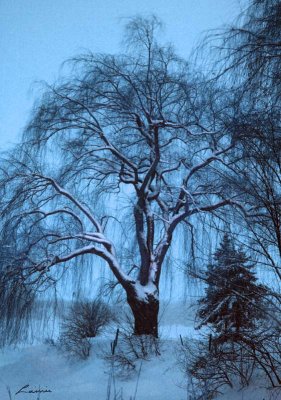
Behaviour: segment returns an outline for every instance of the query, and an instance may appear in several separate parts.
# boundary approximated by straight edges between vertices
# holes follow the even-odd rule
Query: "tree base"
[[[134,335],[150,335],[158,339],[158,322],[159,304],[159,300],[151,295],[147,295],[147,302],[141,301],[135,296],[128,297],[128,302],[130,306],[133,313],[134,319]]]

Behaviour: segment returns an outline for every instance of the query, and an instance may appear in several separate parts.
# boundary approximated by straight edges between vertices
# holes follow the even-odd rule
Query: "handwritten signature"
[[[40,386],[37,388],[31,388],[29,384],[27,384],[20,388],[15,394],[16,395],[23,394],[21,393],[30,394],[36,394],[51,393],[52,391],[50,389],[46,388],[41,388]]]

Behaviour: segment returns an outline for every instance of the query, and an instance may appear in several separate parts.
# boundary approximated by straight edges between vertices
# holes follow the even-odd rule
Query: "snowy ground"
[[[29,384],[33,388],[48,388],[53,392],[40,395],[42,399],[51,400],[91,400],[95,399],[99,400],[106,399],[109,371],[108,364],[94,354],[86,361],[76,362],[70,361],[57,354],[56,350],[43,346],[35,346],[20,350],[7,352],[2,356],[0,371],[1,377],[0,396],[1,400],[9,399],[6,386],[10,387],[12,393],[16,393],[22,386]],[[184,391],[180,387],[179,373],[174,365],[175,361],[172,356],[170,351],[156,360],[143,362],[136,399],[184,399]],[[116,391],[123,394],[123,398],[129,400],[134,394],[136,389],[137,375],[128,380],[116,379]],[[28,399],[28,395],[20,394],[17,398]],[[109,342],[105,342],[103,346],[108,346]]]
[[[47,345],[36,345],[15,349],[5,349],[0,355],[0,400],[9,400],[7,386],[14,395],[23,386],[29,384],[31,389],[42,388],[52,390],[52,393],[41,393],[41,399],[52,400],[102,400],[106,398],[110,367],[108,363],[102,357],[103,352],[110,349],[110,338],[99,338],[94,345],[90,358],[86,361],[75,361],[67,359],[54,348]],[[149,361],[142,361],[136,399],[153,399],[157,400],[186,399],[184,378],[180,373],[178,368],[175,349],[179,341],[178,333],[192,335],[192,328],[180,326],[165,327],[163,334],[169,333],[174,339],[170,340],[163,340],[161,355]],[[135,395],[138,373],[128,379],[116,378],[116,392],[123,395],[124,400],[129,399]],[[37,398],[34,394],[20,394],[15,397],[19,399]]]
[[[75,361],[67,359],[52,346],[45,344],[35,344],[14,349],[10,348],[0,352],[0,400],[106,400],[110,374],[110,365],[103,359],[103,354],[110,349],[110,343],[114,337],[113,330],[95,340],[90,358],[85,361]],[[194,330],[192,319],[188,320],[178,315],[178,308],[170,308],[170,312],[163,318],[160,332],[162,345],[161,350],[161,356],[155,357],[138,365],[138,371],[141,366],[139,377],[137,373],[128,379],[115,377],[115,392],[118,400],[193,400],[192,395],[187,390],[187,379],[183,375],[179,367],[177,359],[177,351],[180,343],[179,336],[187,338],[195,338],[198,333]],[[224,396],[217,397],[220,400],[276,400],[281,399],[281,393],[266,391],[260,388],[259,383],[243,391],[227,391]],[[24,391],[35,390],[50,390],[50,392],[38,394],[32,393],[17,393],[24,385],[30,385]],[[113,399],[114,386],[111,385],[111,399]],[[11,394],[7,393],[9,388]]]

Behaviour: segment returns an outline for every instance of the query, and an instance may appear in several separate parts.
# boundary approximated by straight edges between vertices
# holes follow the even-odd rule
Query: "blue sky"
[[[7,148],[19,140],[22,130],[28,119],[38,88],[36,82],[43,81],[52,82],[58,77],[61,64],[64,60],[87,49],[97,52],[118,52],[121,48],[122,28],[127,18],[139,14],[145,14],[154,13],[165,23],[164,40],[172,42],[180,55],[187,59],[192,48],[202,37],[204,31],[222,26],[231,22],[241,9],[242,0],[104,0],[0,0],[0,52],[1,56],[0,69],[0,150]]]

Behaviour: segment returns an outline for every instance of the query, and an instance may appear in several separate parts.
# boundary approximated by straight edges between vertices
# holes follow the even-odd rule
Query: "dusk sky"
[[[128,18],[138,14],[156,14],[164,23],[163,41],[172,42],[180,55],[187,59],[193,46],[203,37],[204,31],[228,24],[238,15],[241,9],[242,0],[145,0],[139,1],[131,0],[0,0],[0,50],[1,54],[0,73],[0,150],[8,148],[11,144],[17,142],[27,121],[39,86],[35,83],[41,81],[53,82],[58,76],[61,63],[68,58],[89,48],[93,52],[116,53],[121,50],[122,28]]]

